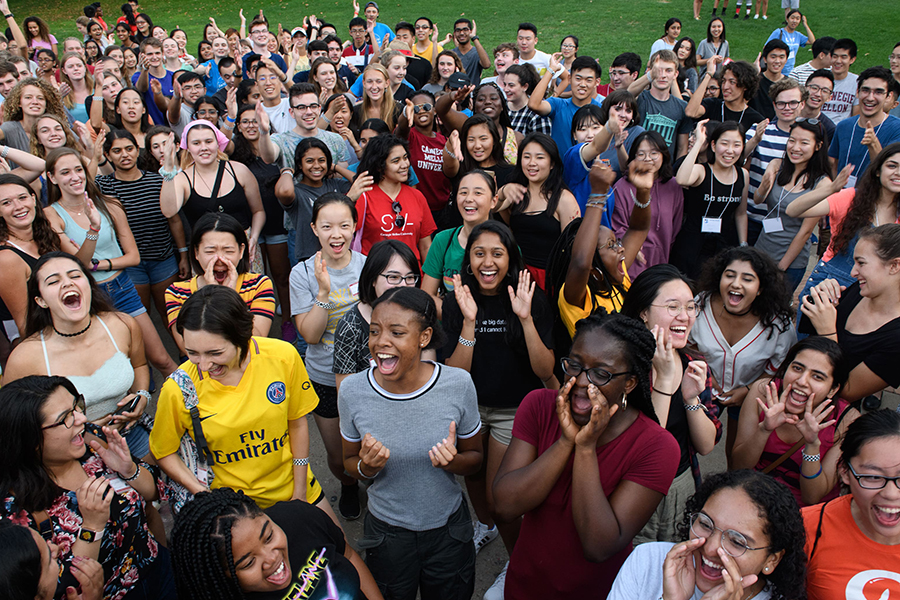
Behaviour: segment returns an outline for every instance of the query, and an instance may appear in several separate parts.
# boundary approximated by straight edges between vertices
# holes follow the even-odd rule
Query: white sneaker
[[[754,16],[754,20],[758,20],[759,18],[759,14],[755,14]]]
[[[509,562],[507,561],[502,570],[491,586],[485,593],[483,599],[486,600],[504,600],[504,595],[505,581]]]
[[[491,529],[485,524],[477,520],[473,523],[474,529],[474,533],[473,542],[475,546],[476,555],[489,543],[498,537],[499,532],[495,524]]]
[[[762,18],[763,20],[767,20],[767,15],[763,15]]]

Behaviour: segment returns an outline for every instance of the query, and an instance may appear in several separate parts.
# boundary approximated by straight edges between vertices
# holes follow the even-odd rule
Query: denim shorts
[[[123,271],[117,277],[102,282],[98,282],[98,287],[108,295],[117,311],[126,313],[133,317],[138,316],[147,312],[142,303],[134,285],[127,273]]]
[[[258,243],[261,244],[273,245],[284,244],[288,242],[289,236],[286,234],[275,234],[269,235],[261,234],[258,239]]]
[[[140,425],[135,425],[123,436],[132,455],[141,458],[150,453],[149,436],[149,431]]]
[[[163,282],[178,274],[178,258],[174,255],[166,259],[160,260],[142,260],[137,266],[125,268],[125,271],[135,285],[152,285]]]

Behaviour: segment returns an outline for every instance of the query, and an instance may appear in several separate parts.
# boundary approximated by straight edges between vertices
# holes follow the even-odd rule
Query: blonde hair
[[[20,121],[24,118],[21,103],[21,95],[24,87],[29,86],[39,89],[45,98],[45,114],[52,114],[67,120],[66,112],[57,90],[44,80],[34,77],[29,77],[19,81],[12,89],[3,104],[3,121]]]
[[[367,74],[371,71],[376,71],[382,75],[385,81],[386,87],[382,99],[380,110],[380,119],[385,122],[390,130],[393,130],[396,125],[395,113],[396,111],[396,104],[390,86],[390,78],[386,68],[381,64],[370,64],[364,71],[362,75],[364,81]],[[372,108],[372,101],[364,89],[362,104],[362,113],[367,119],[369,109]]]
[[[71,80],[64,70],[65,63],[73,57],[81,61],[85,69],[84,76],[85,85],[89,93],[93,93],[94,85],[94,79],[88,68],[85,58],[76,52],[66,52],[63,56],[60,62],[59,74],[61,83],[66,83],[74,92],[74,87]],[[62,98],[62,102],[68,109],[72,109],[75,105],[73,91]]]

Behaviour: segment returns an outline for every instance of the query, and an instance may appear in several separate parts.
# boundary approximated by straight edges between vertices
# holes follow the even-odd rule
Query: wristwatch
[[[102,539],[102,531],[98,532],[81,527],[78,534],[78,539],[87,543],[92,543],[101,539]]]
[[[470,39],[472,41],[478,41],[480,39],[479,36],[471,36]]]
[[[96,272],[98,268],[99,262],[100,261],[96,258],[92,258],[91,261],[91,270],[92,272]]]

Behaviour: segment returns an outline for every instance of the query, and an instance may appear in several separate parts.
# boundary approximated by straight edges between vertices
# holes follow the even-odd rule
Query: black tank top
[[[561,232],[559,221],[550,213],[543,211],[539,213],[519,213],[510,215],[510,227],[521,250],[525,264],[540,269],[546,269],[551,251]]]
[[[0,251],[5,250],[11,250],[17,255],[33,270],[38,258],[32,256],[14,246],[0,246]],[[8,321],[14,319],[3,301],[0,299],[0,321]]]
[[[194,180],[189,180],[190,188],[190,194],[182,209],[192,229],[200,217],[209,212],[217,212],[226,213],[238,220],[244,230],[251,226],[251,212],[244,190],[239,182],[229,161],[221,160],[219,166],[211,197],[205,197],[197,193],[194,186]],[[222,197],[217,197],[226,169],[234,182],[234,188]],[[193,175],[196,175],[196,167]]]

